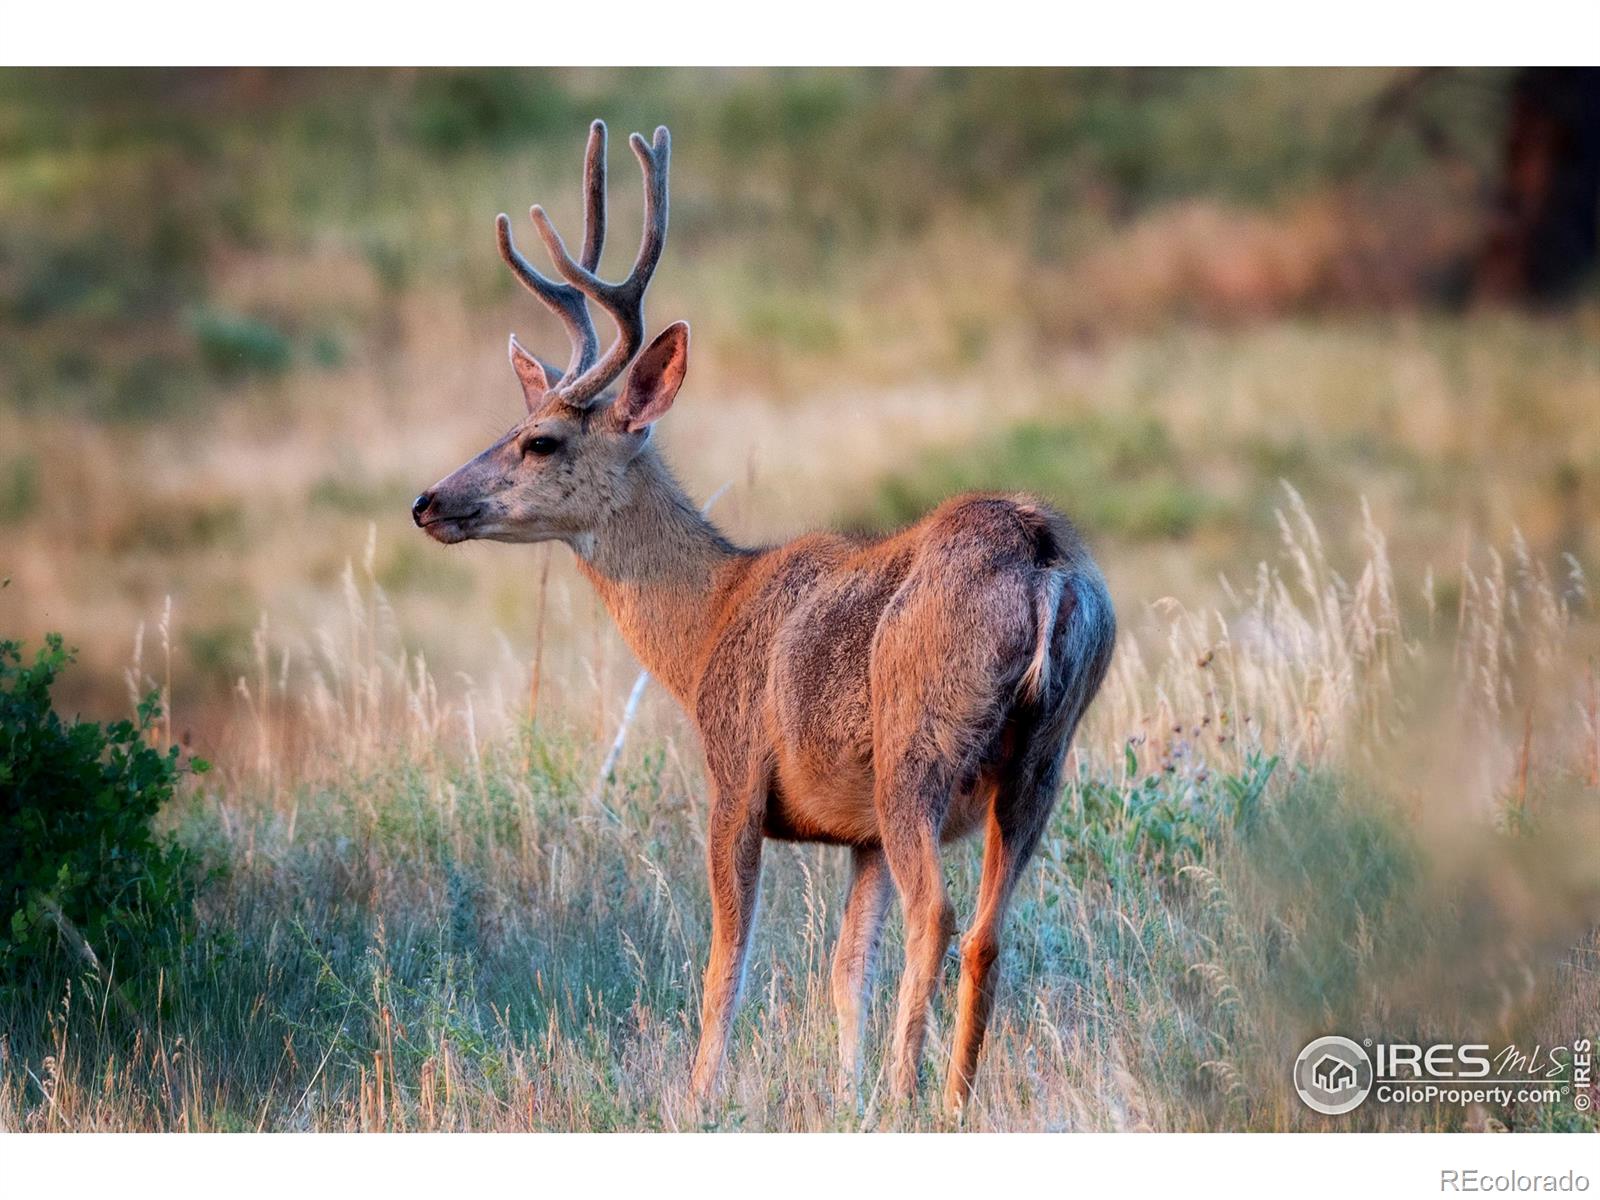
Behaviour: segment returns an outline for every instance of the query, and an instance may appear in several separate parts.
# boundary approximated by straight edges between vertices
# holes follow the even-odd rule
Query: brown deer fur
[[[594,123],[586,173],[587,229],[582,265],[572,262],[545,220],[539,226],[565,285],[546,279],[520,259],[501,217],[501,249],[525,284],[559,312],[573,336],[573,361],[560,376],[511,342],[529,413],[509,434],[417,499],[414,518],[436,540],[564,541],[641,661],[673,693],[700,731],[712,794],[707,841],[713,928],[692,1086],[702,1098],[714,1092],[748,952],[765,838],[835,843],[850,848],[853,872],[831,975],[839,1022],[842,1087],[858,1085],[866,998],[892,881],[905,917],[905,960],[895,1021],[891,1085],[897,1097],[914,1094],[927,1015],[956,922],[942,880],[940,846],[984,828],[985,848],[977,912],[963,943],[947,1105],[958,1111],[967,1100],[993,999],[1004,909],[1054,806],[1069,740],[1109,666],[1116,624],[1102,577],[1067,519],[1027,497],[981,494],[951,498],[908,529],[877,539],[818,533],[757,550],[734,546],[705,519],[674,480],[649,440],[650,425],[670,407],[687,366],[688,326],[673,324],[637,357],[643,292],[665,236],[668,139],[659,129],[652,147],[634,136],[651,204],[639,263],[621,286],[594,277],[603,225],[604,126]],[[618,320],[619,342],[600,360],[583,297],[599,302]],[[602,392],[625,369],[620,395]]]

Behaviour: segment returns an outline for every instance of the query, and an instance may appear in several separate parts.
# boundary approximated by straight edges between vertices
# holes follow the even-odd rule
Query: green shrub
[[[54,633],[30,666],[24,664],[19,643],[0,640],[0,995],[19,988],[45,968],[66,962],[78,967],[93,956],[126,979],[181,937],[188,925],[195,875],[189,854],[158,836],[151,824],[186,770],[204,771],[207,764],[195,758],[182,767],[177,746],[161,752],[148,745],[160,709],[154,694],[139,704],[137,721],[99,723],[63,720],[52,708],[49,690],[71,657]]]
[[[1274,997],[1306,1022],[1348,1013],[1364,995],[1383,994],[1386,980],[1449,957],[1449,947],[1459,945],[1452,908],[1430,889],[1427,860],[1415,829],[1398,817],[1394,802],[1347,775],[1302,770],[1294,774],[1274,806],[1245,831],[1240,843],[1252,908],[1273,914],[1263,945],[1263,981]],[[1436,1014],[1447,1010],[1442,1000],[1428,1007]],[[1451,1003],[1460,1002],[1462,991],[1455,991]]]
[[[201,356],[208,368],[220,376],[233,377],[249,374],[280,374],[291,365],[292,354],[289,340],[281,331],[262,321],[247,316],[213,311],[201,311],[194,316],[192,325]]]
[[[412,136],[430,151],[447,154],[475,145],[499,145],[555,133],[580,121],[571,96],[548,71],[455,70],[426,72],[420,78],[408,112]]]

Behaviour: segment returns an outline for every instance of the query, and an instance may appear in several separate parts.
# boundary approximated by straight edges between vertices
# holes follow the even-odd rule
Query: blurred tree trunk
[[[1600,258],[1600,68],[1530,67],[1517,72],[1510,89],[1503,167],[1495,209],[1476,271],[1475,290],[1480,299],[1558,302],[1573,296]]]

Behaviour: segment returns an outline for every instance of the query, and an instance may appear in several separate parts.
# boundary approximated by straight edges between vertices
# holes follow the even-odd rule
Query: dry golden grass
[[[1516,526],[1538,554],[1595,558],[1594,493],[1600,432],[1588,415],[1600,386],[1594,310],[1562,325],[1490,314],[1463,323],[1429,320],[1276,323],[1226,333],[1194,328],[1125,339],[1042,362],[997,346],[984,369],[943,379],[913,374],[898,388],[867,389],[842,378],[819,384],[799,401],[694,380],[661,435],[695,495],[733,484],[717,512],[737,538],[777,538],[857,512],[876,479],[898,472],[916,477],[930,452],[982,465],[992,431],[1028,420],[1082,440],[1155,436],[1167,456],[1096,484],[1112,491],[1180,482],[1212,512],[1188,537],[1122,537],[1090,527],[1122,603],[1166,592],[1200,601],[1218,573],[1271,548],[1279,477],[1298,486],[1325,521],[1354,522],[1363,496],[1408,572],[1449,571],[1471,540],[1505,540]],[[205,747],[217,734],[214,704],[252,664],[251,632],[263,612],[301,644],[341,605],[341,569],[362,553],[371,523],[380,529],[377,575],[390,589],[406,641],[452,669],[485,676],[504,656],[498,629],[519,661],[529,657],[539,597],[538,556],[473,545],[443,554],[412,536],[405,508],[413,492],[475,451],[514,418],[516,401],[496,338],[444,300],[403,313],[408,333],[385,360],[240,387],[204,417],[150,426],[109,426],[70,416],[0,410],[0,440],[36,465],[38,502],[8,527],[0,625],[34,640],[50,627],[69,631],[95,690],[76,697],[94,712],[116,701],[133,629],[172,596],[180,621],[178,714]],[[552,693],[588,689],[584,656],[617,664],[623,653],[565,559],[557,557],[549,591]],[[1068,478],[1056,497],[1070,512],[1103,499],[1076,495]],[[697,353],[696,375],[726,376],[712,352]],[[497,324],[528,326],[520,307]],[[989,474],[1006,482],[1006,463],[994,462]],[[606,694],[627,686],[621,669]]]
[[[1287,1069],[1300,1043],[1328,1030],[1561,1044],[1586,1031],[1600,1005],[1600,873],[1589,850],[1600,832],[1600,727],[1592,665],[1600,629],[1581,574],[1552,575],[1518,543],[1430,579],[1432,603],[1407,620],[1399,594],[1423,583],[1394,576],[1383,533],[1371,522],[1353,530],[1355,573],[1341,576],[1298,494],[1287,491],[1280,514],[1282,551],[1208,610],[1164,600],[1123,610],[1129,637],[1075,752],[1070,786],[1010,922],[1002,1004],[967,1127],[1003,1129],[1190,1129],[1586,1127],[1569,1106],[1487,1113],[1370,1107],[1347,1120],[1316,1119],[1293,1100]],[[834,1102],[827,958],[844,869],[835,850],[772,847],[764,912],[723,1104],[697,1112],[685,1094],[704,922],[699,768],[682,723],[664,711],[637,730],[618,776],[592,792],[604,742],[580,705],[526,724],[526,674],[508,661],[504,686],[439,681],[405,648],[370,545],[342,581],[343,607],[300,655],[263,628],[224,766],[174,813],[177,831],[228,869],[202,896],[202,935],[161,985],[162,1004],[130,1026],[91,979],[16,1019],[0,1051],[0,1127],[35,1129],[863,1129],[948,1127],[932,1109],[886,1110],[876,1056],[862,1110]],[[955,854],[951,879],[959,911],[971,909],[975,850]],[[147,641],[134,681],[163,685],[160,633]],[[873,1044],[880,1049],[893,969],[878,985]],[[1436,604],[1447,580],[1460,596],[1452,612]]]

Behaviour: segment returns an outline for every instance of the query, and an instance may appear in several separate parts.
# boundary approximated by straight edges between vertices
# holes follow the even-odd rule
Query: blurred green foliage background
[[[243,375],[336,365],[354,346],[383,336],[384,306],[306,291],[242,310],[216,287],[218,265],[233,256],[340,254],[380,294],[443,281],[486,303],[511,290],[509,276],[480,269],[487,215],[476,197],[492,191],[503,208],[532,195],[559,205],[570,197],[584,125],[597,113],[611,119],[619,158],[626,130],[667,122],[676,134],[672,263],[708,256],[730,259],[747,358],[833,356],[852,339],[828,295],[871,291],[870,263],[901,260],[915,272],[917,247],[946,221],[1001,239],[1039,270],[1060,269],[1162,204],[1198,196],[1247,211],[1277,212],[1341,186],[1362,193],[1450,188],[1438,175],[1470,169],[1487,183],[1498,165],[1508,72],[1460,72],[1426,91],[1424,119],[1383,127],[1377,106],[1391,74],[1379,71],[924,71],[10,72],[0,78],[0,260],[6,400],[115,417],[151,417],[206,398],[208,386]],[[997,324],[1017,324],[1042,337],[1059,332],[1051,294],[1021,291],[1022,310],[974,314],[950,350],[976,355]],[[1448,298],[1463,285],[1446,261],[1401,288],[1417,298]],[[1338,280],[1318,279],[1287,301],[1313,307],[1341,300]],[[1207,296],[1172,297],[1173,309],[1205,308]],[[614,187],[631,192],[628,164],[615,163]],[[1452,148],[1447,163],[1429,145],[1441,135]],[[1428,199],[1447,218],[1452,195]]]
[[[741,483],[720,511],[737,535],[758,540],[824,521],[878,527],[908,520],[958,487],[1028,487],[1062,504],[1115,559],[1112,582],[1131,598],[1189,588],[1275,541],[1279,479],[1290,479],[1325,514],[1353,519],[1363,496],[1389,521],[1400,558],[1429,564],[1464,535],[1521,529],[1542,549],[1594,560],[1596,317],[1592,279],[1547,312],[1486,292],[1483,262],[1501,213],[1516,72],[1501,70],[587,70],[15,71],[0,73],[0,521],[4,528],[0,625],[30,639],[62,626],[83,653],[84,697],[118,698],[135,628],[175,597],[179,690],[220,694],[252,661],[250,632],[264,610],[310,632],[335,602],[340,571],[377,527],[377,571],[406,633],[448,662],[485,670],[479,631],[504,628],[520,656],[536,614],[525,557],[436,552],[405,527],[407,498],[500,432],[516,411],[502,352],[507,327],[560,358],[560,334],[497,261],[490,220],[505,210],[534,254],[525,206],[536,200],[574,229],[583,129],[597,115],[611,125],[612,272],[631,255],[640,202],[624,135],[665,122],[674,132],[671,241],[650,298],[654,323],[686,315],[696,328],[691,386],[663,433],[695,491]],[[561,590],[553,636],[590,620],[583,595]]]

